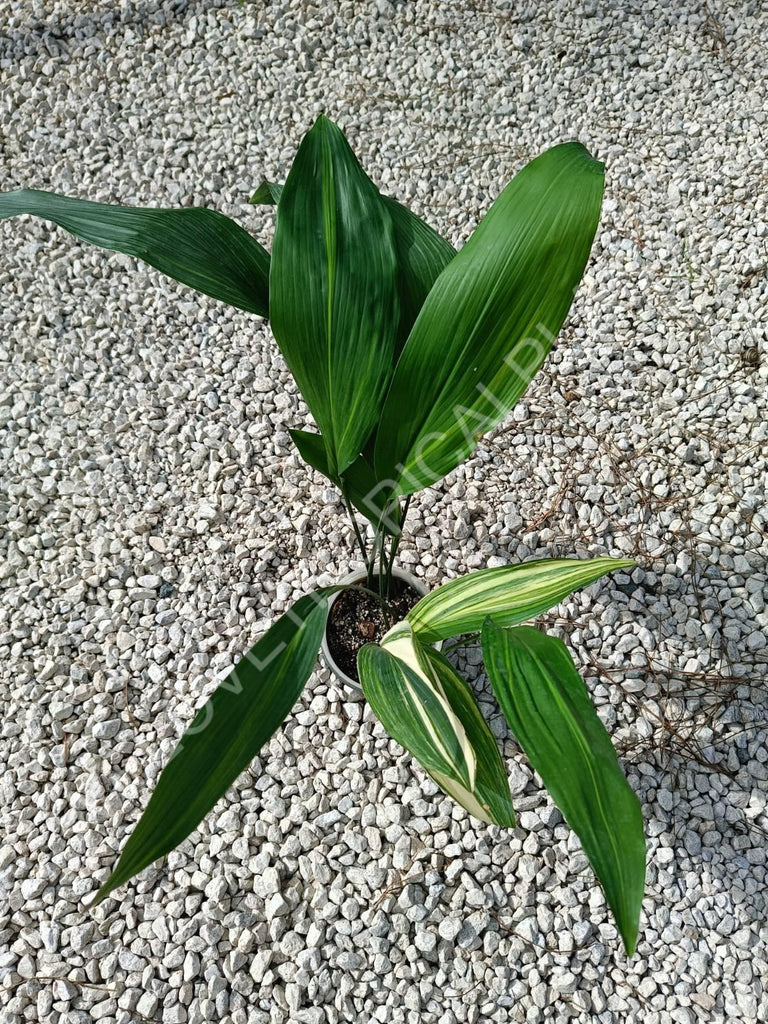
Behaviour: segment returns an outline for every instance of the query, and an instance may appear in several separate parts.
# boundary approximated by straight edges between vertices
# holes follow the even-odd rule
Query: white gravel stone
[[[576,989],[578,985],[578,979],[571,971],[566,971],[561,973],[557,973],[553,975],[552,982],[553,988],[562,995],[568,995],[573,993]]]
[[[253,958],[249,972],[256,985],[261,983],[272,959],[272,949],[266,949],[258,952]]]
[[[290,909],[290,905],[281,894],[278,893],[271,896],[266,902],[265,910],[268,919],[278,917],[282,917],[289,913]]]
[[[122,653],[132,648],[136,645],[136,637],[129,631],[119,630],[115,638],[115,642],[118,648]]]
[[[460,932],[462,927],[462,922],[459,918],[446,917],[440,923],[438,927],[438,931],[441,938],[449,942],[453,942]]]
[[[111,719],[94,724],[93,729],[93,734],[96,739],[111,739],[117,736],[121,727],[121,723],[119,719]]]
[[[152,1018],[157,1010],[158,1002],[158,997],[148,992],[143,992],[140,997],[136,1005],[136,1012],[146,1018]]]
[[[33,900],[39,897],[47,886],[45,879],[39,878],[29,878],[22,881],[20,887],[21,894],[24,900]]]
[[[55,922],[43,921],[40,925],[40,935],[45,949],[49,952],[55,952],[58,950],[61,933],[61,928],[59,924]]]

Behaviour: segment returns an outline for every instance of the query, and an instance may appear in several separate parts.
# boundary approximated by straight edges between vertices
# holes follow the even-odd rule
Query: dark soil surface
[[[329,652],[338,666],[351,678],[359,682],[356,660],[358,651],[367,643],[379,642],[387,630],[378,597],[358,590],[346,590],[340,594],[331,607],[326,632]],[[419,601],[420,595],[402,580],[392,578],[389,598],[387,602],[390,626],[404,618],[409,610]],[[378,578],[374,577],[373,589],[378,590]]]

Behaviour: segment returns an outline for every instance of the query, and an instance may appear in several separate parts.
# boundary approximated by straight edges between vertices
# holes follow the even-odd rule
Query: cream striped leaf
[[[576,589],[587,585],[611,571],[635,566],[632,560],[600,557],[591,559],[547,559],[479,571],[449,582],[427,594],[408,612],[407,619],[420,642],[429,644],[461,634],[479,631],[488,616],[498,626],[513,626],[532,618],[555,606]]]
[[[469,687],[443,655],[418,643],[406,622],[398,623],[383,640],[382,646],[368,645],[358,655],[358,667],[363,690],[374,712],[392,737],[413,754],[440,787],[475,817],[485,822],[513,826],[515,821],[505,770],[495,741],[475,702]]]
[[[463,724],[476,758],[476,775],[473,799],[478,801],[493,823],[508,827],[514,827],[515,819],[506,772],[496,741],[476,702],[469,684],[458,673],[454,667],[442,653],[429,646],[424,646],[421,650],[442,683],[443,691],[455,714]],[[472,811],[463,794],[459,794],[450,784],[450,780],[443,780],[438,773],[432,773],[432,777],[440,786],[463,806]]]
[[[474,786],[476,766],[476,760],[462,724],[452,710],[438,676],[432,669],[415,643],[410,625],[404,621],[397,624],[384,637],[381,645],[383,649],[406,665],[419,681],[416,688],[421,697],[413,705],[425,731],[438,753],[453,770],[458,778],[470,791]],[[440,713],[434,714],[438,707]]]

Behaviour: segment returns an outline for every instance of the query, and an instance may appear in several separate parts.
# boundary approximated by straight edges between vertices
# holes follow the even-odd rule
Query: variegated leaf
[[[453,712],[437,675],[426,661],[414,639],[410,625],[404,620],[391,629],[382,640],[382,648],[401,662],[411,671],[414,677],[414,691],[411,705],[420,720],[423,730],[452,774],[471,792],[474,785],[476,760],[462,723]]]
[[[479,571],[449,582],[427,594],[408,613],[407,620],[420,641],[427,644],[466,633],[479,631],[488,616],[499,626],[513,626],[532,618],[553,607],[575,590],[614,570],[632,567],[635,563],[630,560],[601,557],[590,559],[547,559]]]
[[[505,770],[495,741],[475,702],[469,687],[443,655],[418,643],[405,621],[393,628],[381,644],[365,646],[358,656],[358,668],[364,693],[376,715],[393,738],[413,754],[440,787],[475,817],[486,822],[512,826],[515,820]]]

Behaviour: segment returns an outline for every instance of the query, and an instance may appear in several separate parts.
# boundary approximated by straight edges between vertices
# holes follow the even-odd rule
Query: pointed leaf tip
[[[589,559],[545,559],[477,571],[450,581],[430,592],[409,611],[407,618],[421,642],[431,643],[461,634],[479,631],[488,615],[497,625],[512,626],[533,618],[555,606],[576,589],[590,584],[607,573],[635,565],[631,560],[598,557]]]
[[[333,129],[340,131],[337,124],[329,118],[322,112],[316,119],[311,130],[320,129],[320,130]]]
[[[580,840],[585,853],[601,884],[629,957],[633,955],[636,945],[645,884],[646,854],[641,805],[621,770],[614,748],[564,643],[527,625],[505,630],[487,619],[482,629],[483,657],[490,681],[508,724],[563,815]]]
[[[527,388],[549,352],[567,314],[588,259],[601,208],[603,185],[601,168],[580,143],[567,143],[550,149],[525,166],[504,189],[464,247],[441,272],[430,291],[401,352],[384,405],[375,444],[375,468],[381,479],[393,479],[398,495],[409,495],[439,480],[471,454],[480,436],[501,422]]]
[[[128,840],[113,872],[96,894],[91,906],[97,905],[116,888],[180,844],[216,804],[287,716],[314,668],[327,617],[329,589],[323,589],[302,598],[272,625],[221,683],[191,723],[163,771],[139,821]]]
[[[283,187],[264,178],[249,199],[249,204],[254,205],[277,205]]]

